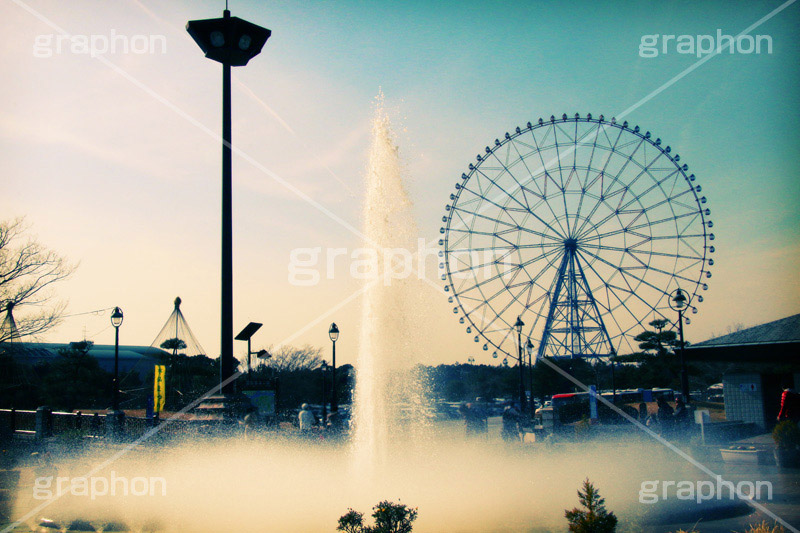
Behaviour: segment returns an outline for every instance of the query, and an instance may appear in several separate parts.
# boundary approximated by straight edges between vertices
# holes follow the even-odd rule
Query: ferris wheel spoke
[[[552,182],[554,186],[558,188],[558,183],[552,177],[548,171],[548,167],[554,162],[546,163],[542,154],[542,149],[532,129],[531,131],[531,136],[533,139],[536,149],[536,153],[539,157],[542,172],[544,172],[544,187],[542,191],[543,200],[547,198],[547,188],[548,180]],[[546,202],[552,216],[561,229],[560,235],[567,235],[570,233],[563,225],[556,214],[553,210],[552,205],[548,202]]]
[[[677,259],[687,259],[694,260],[699,259],[695,256],[689,256],[664,252],[642,250],[638,250],[631,248],[624,248],[606,245],[594,245],[583,243],[579,247],[580,249],[589,248],[595,249],[598,251],[613,251],[622,253],[639,254],[651,256],[672,258]]]
[[[530,209],[531,214],[541,223],[549,229],[555,234],[563,234],[564,227],[559,224],[561,231],[557,231],[552,225],[546,222],[534,212],[537,206],[543,204],[547,206],[554,220],[558,223],[558,218],[552,208],[546,200],[546,192],[543,192],[534,179],[534,176],[540,174],[532,172],[526,161],[522,156],[517,147],[517,142],[511,142],[512,145],[522,161],[530,178],[527,183],[533,183],[539,190],[539,194],[520,184],[521,191],[528,190],[540,199],[538,203]],[[543,166],[539,170],[546,173],[545,165],[540,152],[537,147],[536,151],[539,155]],[[536,142],[535,137],[533,142]]]
[[[625,233],[646,237],[649,241],[651,237],[638,233],[638,229],[653,228],[662,224],[673,222],[683,218],[699,216],[699,212],[692,212],[668,217],[657,220],[645,222],[635,226],[630,226],[594,235],[585,235],[581,236],[581,241],[592,241]],[[677,235],[678,239],[683,236]],[[643,209],[642,213],[647,213]]]
[[[529,208],[524,204],[517,198],[500,185],[495,180],[491,178],[479,168],[476,168],[476,172],[492,184],[492,186],[500,190],[503,194],[499,194],[494,197],[499,201],[499,198],[505,196],[509,201],[513,201],[517,203],[521,209],[527,212]],[[491,204],[498,205],[496,201],[490,201]],[[483,194],[484,198],[486,197],[486,194]]]
[[[616,211],[623,209],[621,205],[627,191],[645,172],[649,175],[648,169],[656,162],[661,155],[661,151],[648,165],[647,165],[626,185],[622,191],[623,193],[620,197],[619,203],[615,209],[610,204],[606,204],[612,214]],[[611,189],[617,181],[617,177],[623,173],[624,168],[618,172],[606,189],[601,187],[600,202],[604,202],[604,198],[611,198],[621,191],[611,192]],[[601,174],[605,174],[612,156],[616,151],[617,145],[615,144],[607,158]],[[583,233],[585,227],[588,220],[578,229],[578,233]],[[644,139],[641,140],[634,151],[634,153],[644,144]],[[630,204],[635,202],[643,195],[638,195],[631,200]],[[629,158],[622,167],[626,167],[631,160]],[[629,157],[633,158],[633,154]],[[601,223],[596,225],[603,225]]]
[[[477,216],[485,216],[491,220],[497,220],[482,214],[489,207],[483,207],[481,204],[485,202],[497,208],[498,212],[503,213],[510,218],[513,223],[518,225],[518,222],[510,214],[514,211],[507,210],[505,206],[497,203],[487,197],[481,197],[478,205],[479,211],[473,211],[465,210],[462,208],[458,208],[467,213]],[[477,193],[469,189],[462,188],[472,194],[477,194]]]
[[[624,272],[620,271],[623,275],[623,280],[628,288],[622,287],[603,281],[603,278],[591,264],[587,263],[588,267],[599,279],[606,289],[606,297],[608,304],[607,308],[611,317],[615,316],[611,313],[612,305],[610,296],[612,295],[617,302],[615,308],[619,306],[625,309],[626,313],[635,320],[639,321],[636,314],[630,308],[626,303],[628,299],[633,298],[637,300],[649,309],[654,309],[652,305],[639,295],[635,289],[625,277]],[[627,294],[628,296],[624,298],[617,294],[617,290]],[[620,326],[620,331],[625,330]],[[665,295],[663,291],[658,291]]]
[[[561,161],[561,156],[557,139],[557,132],[558,128],[554,126],[553,129],[553,133],[555,141],[556,159],[560,180],[561,199],[562,199],[565,217],[564,218],[566,226],[566,234],[571,236],[569,214],[564,193],[566,189]]]
[[[525,287],[515,296],[512,295],[512,300],[508,302],[504,308],[503,308],[497,313],[495,318],[484,327],[487,328],[493,324],[494,322],[502,317],[508,309],[510,309],[513,304],[519,302],[519,298],[525,291],[527,287]]]
[[[522,188],[522,184],[517,179],[513,172],[508,168],[507,164],[501,161],[497,155],[496,150],[492,150],[491,153],[492,157],[503,167],[505,173],[513,180],[516,185],[516,188]],[[523,198],[525,201],[524,206],[525,210],[530,211],[530,205],[526,197],[523,192]],[[511,193],[507,193],[509,198],[513,198],[522,205]]]
[[[467,227],[466,221],[463,216],[464,214],[469,215],[475,218],[489,221],[504,225],[510,228],[516,229],[518,226],[512,223],[477,212],[464,209],[460,207],[452,207],[451,210],[452,213],[458,213],[460,220],[464,221],[464,226]]]
[[[586,250],[580,250],[578,254],[586,254],[594,258],[598,261],[605,264],[611,268],[619,271],[626,283],[630,283],[627,278],[632,278],[644,285],[660,293],[665,294],[663,290],[641,277],[635,275],[631,269],[623,269],[622,267],[613,264],[601,257]],[[630,287],[631,294],[640,297],[635,294],[635,288]]]
[[[676,169],[661,179],[656,179],[653,175],[648,172],[648,174],[653,179],[654,183],[639,194],[639,198],[644,198],[652,192],[658,189],[663,193],[666,202],[670,202],[675,198],[672,193],[667,194],[663,188],[663,184],[670,180],[678,181],[674,179],[679,175],[680,171]],[[623,209],[627,208],[630,204],[635,202],[637,199],[633,199],[627,205],[619,207]]]

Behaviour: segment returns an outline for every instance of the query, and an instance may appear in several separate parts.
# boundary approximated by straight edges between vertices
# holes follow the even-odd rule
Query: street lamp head
[[[321,364],[321,369],[322,367],[323,372],[327,370],[328,366],[328,364],[326,360],[323,360]]]
[[[329,334],[331,341],[335,342],[338,340],[339,334],[339,329],[336,323],[332,323],[329,330]]]
[[[519,315],[514,326],[517,329],[518,333],[521,333],[523,326],[525,325],[520,316]]]
[[[119,307],[115,307],[110,317],[112,325],[116,328],[120,327],[123,321],[123,312]]]
[[[196,20],[188,22],[186,28],[188,32],[208,58],[232,66],[244,66],[251,59],[260,53],[264,45],[271,34],[270,30],[236,17],[231,17],[229,11],[225,9],[223,18]]]
[[[687,299],[683,291],[679,287],[675,292],[673,299],[674,307],[678,310],[682,310],[686,305]]]
[[[526,349],[529,355],[532,355],[534,348],[534,346],[531,340],[529,339],[528,338],[526,345]]]
[[[257,358],[266,359],[268,359],[272,357],[270,353],[266,350],[262,349],[257,352],[256,353]]]

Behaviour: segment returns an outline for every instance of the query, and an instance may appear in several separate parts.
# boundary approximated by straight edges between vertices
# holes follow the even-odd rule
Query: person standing
[[[505,408],[502,415],[502,424],[501,437],[507,442],[520,442],[520,432],[519,428],[520,418],[520,413],[515,407],[513,403],[509,403]]]
[[[304,402],[301,406],[301,410],[298,415],[299,421],[300,433],[306,434],[312,430],[316,423],[316,419],[308,404]]]
[[[671,435],[674,422],[674,410],[666,401],[663,397],[657,399],[658,410],[657,415],[658,420],[661,430],[661,434],[666,437]]]
[[[800,421],[800,395],[796,393],[790,388],[785,388],[781,396],[781,401],[780,410],[778,416],[778,421],[790,420],[796,423]]]

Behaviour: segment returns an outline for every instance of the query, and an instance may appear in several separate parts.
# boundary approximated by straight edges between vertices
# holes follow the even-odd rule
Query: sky
[[[358,249],[371,123],[379,90],[384,93],[421,238],[435,241],[452,186],[486,145],[519,125],[561,113],[621,116],[670,144],[695,173],[712,210],[716,250],[708,292],[686,331],[687,341],[701,341],[738,325],[751,326],[800,312],[800,246],[797,114],[800,4],[707,2],[264,2],[232,0],[232,14],[273,30],[264,50],[245,67],[234,69],[233,95],[234,193],[234,330],[252,321],[265,323],[253,340],[254,349],[283,343],[320,346],[329,356],[328,324],[338,323],[337,364],[354,363],[361,326],[362,282],[350,276],[347,255],[334,258],[328,277],[327,249]],[[68,302],[68,317],[40,340],[64,342],[86,338],[98,344],[114,343],[109,313],[81,314],[120,305],[126,316],[119,335],[123,344],[150,345],[169,315],[176,295],[198,340],[211,356],[219,351],[219,310],[221,66],[205,58],[184,29],[188,20],[222,16],[223,1],[39,1],[1,0],[0,25],[6,40],[0,54],[4,83],[0,85],[1,219],[24,216],[40,241],[79,265],[73,277],[55,287],[55,296]],[[429,296],[420,312],[424,328],[408,334],[421,344],[426,364],[475,361],[496,365],[463,330],[432,270]],[[769,36],[772,47],[759,53],[722,53],[698,64],[698,54],[680,53],[674,41],[658,41],[655,58],[639,55],[643,36],[662,35],[735,35],[758,23],[749,34]],[[321,247],[318,283],[305,287],[291,283],[289,266],[293,250]],[[77,35],[96,40],[95,53],[73,46]],[[119,49],[102,51],[102,41],[114,34]],[[122,50],[124,40],[144,53]],[[236,355],[242,358],[246,346],[237,342]]]

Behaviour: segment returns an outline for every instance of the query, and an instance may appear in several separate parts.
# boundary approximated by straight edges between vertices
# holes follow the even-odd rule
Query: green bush
[[[797,423],[790,420],[784,420],[776,425],[773,430],[772,435],[777,447],[781,449],[791,450],[800,446],[800,429]]]

